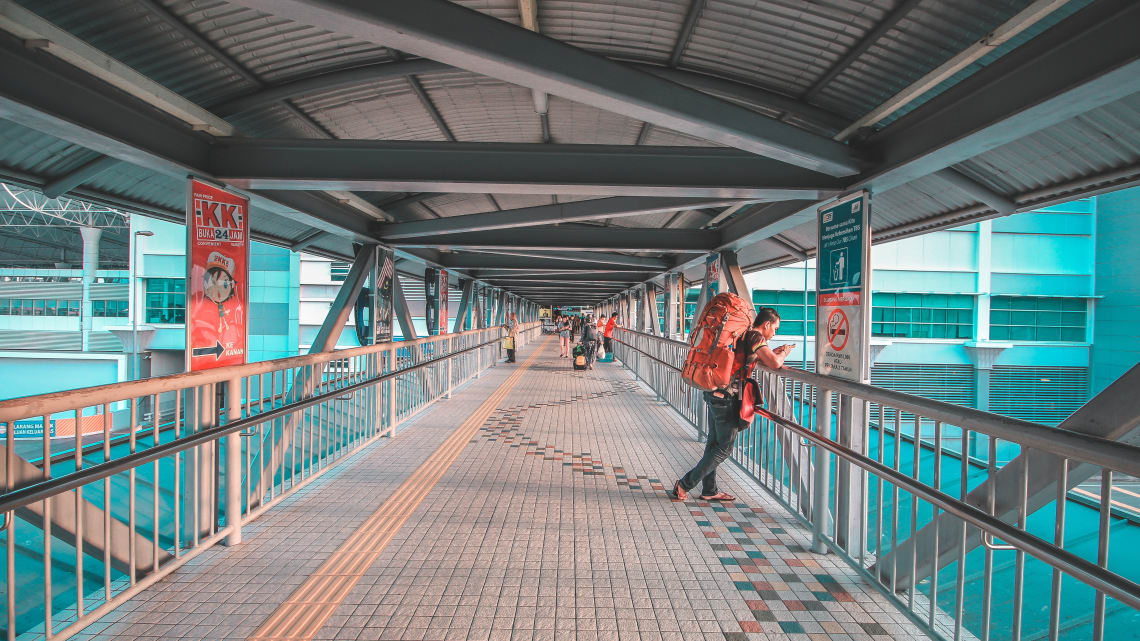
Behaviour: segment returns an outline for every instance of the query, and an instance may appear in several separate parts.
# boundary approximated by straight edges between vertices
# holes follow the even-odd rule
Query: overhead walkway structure
[[[856,189],[872,193],[874,243],[902,238],[1134,185],[1140,175],[1140,5],[1129,0],[1059,0],[854,2],[833,7],[762,1],[692,0],[641,6],[547,0],[444,1],[138,0],[0,1],[0,179],[28,189],[183,222],[187,177],[212,181],[250,197],[253,239],[354,264],[308,356],[4,402],[5,628],[8,639],[106,635],[243,637],[552,638],[569,629],[582,638],[914,637],[1115,639],[1135,636],[1140,593],[1129,555],[1135,513],[1112,502],[1116,480],[1137,477],[1135,369],[1056,429],[794,370],[762,373],[767,412],[740,440],[732,476],[739,502],[725,506],[673,504],[663,492],[698,452],[704,406],[678,379],[685,327],[673,304],[659,323],[655,297],[671,278],[698,283],[713,252],[730,290],[743,292],[745,273],[814,257],[816,208]],[[407,341],[332,352],[378,245],[395,248],[402,275],[443,268],[464,279],[461,312],[451,335],[417,338],[399,288],[395,310]],[[630,320],[617,337],[617,364],[574,375],[538,340],[538,307],[583,304]],[[15,422],[104,416],[103,432],[68,444],[16,440]],[[841,396],[871,404],[867,449],[851,451],[832,406]],[[525,362],[493,368],[510,311],[520,315]],[[49,261],[60,250],[5,226],[1,248]],[[869,489],[862,506],[838,499],[837,487],[857,478]],[[1102,490],[1090,498],[1073,486],[1095,478]]]

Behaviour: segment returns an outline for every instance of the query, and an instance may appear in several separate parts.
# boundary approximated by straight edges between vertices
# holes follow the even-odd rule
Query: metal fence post
[[[812,515],[813,553],[826,554],[828,549],[825,542],[827,517],[828,511],[827,505],[828,487],[829,482],[828,451],[816,444],[813,449],[814,483],[812,498]],[[821,437],[830,438],[830,428],[832,417],[832,400],[833,392],[829,390],[822,390],[817,411],[819,415],[815,430]]]
[[[446,377],[447,378],[445,392],[442,398],[449,399],[452,397],[453,379],[453,365],[454,343],[453,339],[447,337],[446,342],[447,346]]]
[[[397,420],[397,376],[393,375],[388,380],[387,388],[388,394],[388,417],[387,436],[393,436]],[[388,373],[394,373],[397,368],[397,348],[394,342],[388,351]]]
[[[241,435],[236,431],[225,436],[226,458],[225,463],[226,497],[225,517],[229,532],[226,538],[226,546],[235,546],[242,542],[242,487]],[[242,409],[241,396],[241,379],[239,375],[227,381],[227,424],[241,420]]]

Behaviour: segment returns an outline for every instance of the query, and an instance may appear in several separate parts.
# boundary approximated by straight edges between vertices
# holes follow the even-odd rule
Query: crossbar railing
[[[1124,638],[1133,634],[1140,611],[1140,573],[1127,550],[1112,557],[1107,553],[1138,533],[1134,522],[1112,511],[1115,479],[1140,477],[1140,447],[791,368],[759,369],[756,375],[764,405],[756,421],[738,435],[731,459],[799,519],[812,528],[815,552],[837,552],[929,633],[941,639]],[[689,344],[623,329],[615,333],[615,357],[703,434],[708,418],[702,394],[681,381],[681,369]],[[1099,473],[1101,492],[1093,507],[1070,499],[1070,472],[1094,466]],[[1044,453],[1057,463],[1055,476],[1027,464],[1029,453]]]
[[[503,328],[483,329],[95,387],[0,402],[0,424],[4,429],[4,492],[0,497],[5,558],[6,639],[65,639],[218,542],[240,543],[242,526],[377,438],[393,435],[397,427],[498,361]],[[527,323],[519,329],[520,346],[538,334],[540,323]],[[74,425],[74,435],[52,439],[53,426]],[[29,425],[43,432],[32,438],[17,438],[18,428],[28,432]]]

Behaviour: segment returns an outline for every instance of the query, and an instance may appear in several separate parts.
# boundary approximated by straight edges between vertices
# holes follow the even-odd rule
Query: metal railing
[[[1118,548],[1134,524],[1112,510],[1114,478],[1140,477],[1140,448],[1094,437],[795,369],[757,371],[764,407],[752,425],[737,436],[732,460],[813,531],[814,552],[836,551],[889,597],[904,613],[936,637],[945,639],[1134,638],[1140,603],[1139,571],[1130,561],[1131,549],[1108,557],[1114,539]],[[621,329],[615,335],[615,357],[704,434],[707,418],[702,395],[682,382],[680,373],[689,344]],[[1068,493],[1078,481],[1099,473],[1102,499],[1091,506],[1071,500]]]
[[[375,439],[394,434],[395,428],[498,361],[502,328],[492,328],[81,389],[0,402],[0,423],[4,428],[5,493],[0,496],[0,513],[4,514],[6,638],[63,640],[216,543],[239,544],[242,526]],[[52,439],[53,428],[68,421],[75,426],[74,437]],[[540,323],[527,323],[519,331],[520,346],[538,334]],[[43,435],[33,440],[16,438],[16,431],[39,425]]]

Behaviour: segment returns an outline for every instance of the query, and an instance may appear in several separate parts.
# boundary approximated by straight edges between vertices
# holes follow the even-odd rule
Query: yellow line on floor
[[[309,641],[327,621],[410,516],[454,462],[473,436],[498,407],[531,365],[550,339],[548,338],[538,345],[529,358],[497,388],[461,426],[438,447],[364,523],[340,545],[326,561],[274,611],[250,637],[249,641]]]

